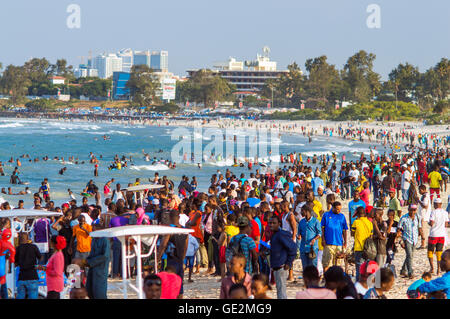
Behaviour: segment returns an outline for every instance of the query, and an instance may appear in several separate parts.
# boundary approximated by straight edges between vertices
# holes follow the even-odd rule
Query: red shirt
[[[47,290],[49,291],[62,292],[64,289],[64,279],[63,275],[64,271],[64,257],[62,251],[56,251],[50,258],[47,265],[46,274]]]
[[[361,200],[363,200],[365,202],[366,206],[369,206],[369,199],[370,191],[367,187],[367,189],[365,189],[360,192],[360,196]]]
[[[252,218],[251,223],[251,232],[249,236],[254,240],[257,238],[255,237],[260,237],[261,235],[259,228],[259,227],[258,223],[254,220]],[[260,251],[259,250],[259,243],[260,242],[256,243],[256,252]]]
[[[157,274],[160,277],[161,281],[161,295],[160,299],[177,299],[178,296],[180,292],[181,286],[181,278],[177,274],[165,272],[161,272]]]

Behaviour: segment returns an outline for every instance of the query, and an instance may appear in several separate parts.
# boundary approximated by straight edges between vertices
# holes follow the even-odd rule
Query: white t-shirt
[[[441,208],[440,209],[436,209],[432,210],[430,217],[430,221],[434,221],[434,225],[430,228],[430,232],[429,236],[432,237],[446,237],[447,230],[446,229],[446,222],[449,222],[449,219],[448,212]]]
[[[250,186],[252,186],[254,181],[256,181],[258,186],[260,183],[260,181],[258,179],[254,178],[249,178],[248,181]]]
[[[116,200],[117,201],[121,199],[125,199],[124,198],[122,191],[117,191],[115,192]]]
[[[266,193],[265,196],[265,198],[266,202],[270,203],[273,199],[273,198],[270,194]]]
[[[184,228],[186,224],[189,220],[189,217],[185,214],[180,214],[179,216],[179,220],[180,226],[181,224]]]
[[[355,177],[356,180],[358,180],[360,174],[358,170],[354,169],[355,170],[350,170],[349,172],[349,176],[351,177]]]
[[[82,214],[85,218],[86,223],[90,225],[91,225],[93,221],[91,217],[90,218],[89,214],[85,213],[81,213],[81,216]]]
[[[419,202],[419,213],[424,221],[427,222],[429,221],[431,212],[432,210],[431,205],[432,207],[429,193],[426,193],[420,197],[420,202],[426,206],[428,206],[425,208],[421,206]],[[423,196],[423,201],[422,199]]]
[[[403,173],[401,183],[401,188],[405,190],[409,189],[411,183],[405,180],[411,180],[411,173],[407,170]]]
[[[355,284],[355,288],[358,294],[360,294],[364,296],[367,292],[370,289],[368,288],[364,288],[361,284],[360,282],[356,282]]]

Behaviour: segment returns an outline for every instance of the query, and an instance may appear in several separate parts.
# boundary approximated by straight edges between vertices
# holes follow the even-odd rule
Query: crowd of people
[[[190,284],[203,267],[208,275],[220,282],[220,298],[244,298],[267,299],[269,290],[275,286],[277,299],[287,299],[287,282],[295,281],[293,267],[296,258],[300,260],[305,289],[295,294],[298,299],[383,299],[393,286],[397,275],[415,282],[405,293],[410,298],[448,298],[450,291],[450,250],[446,250],[450,206],[443,208],[450,164],[450,153],[443,148],[424,148],[420,147],[408,153],[366,156],[362,153],[359,160],[349,162],[342,158],[339,170],[336,156],[315,158],[315,168],[302,161],[301,154],[287,157],[276,170],[264,167],[236,176],[230,169],[213,175],[207,192],[198,192],[196,180],[184,175],[179,185],[157,173],[147,183],[163,185],[159,190],[150,189],[135,197],[133,192],[123,190],[112,178],[103,188],[104,202],[100,201],[100,192],[92,180],[82,192],[95,196],[95,204],[89,204],[89,196],[84,196],[79,204],[69,189],[72,198],[58,208],[52,200],[49,182],[46,178],[34,198],[34,208],[60,213],[57,217],[38,219],[30,233],[19,233],[14,246],[10,242],[12,225],[9,219],[1,219],[0,285],[1,298],[8,298],[5,276],[7,260],[19,267],[16,298],[38,298],[38,271],[46,272],[47,298],[60,298],[66,285],[64,279],[70,275],[70,266],[75,264],[80,268],[81,286],[70,290],[70,298],[106,299],[108,279],[122,278],[121,243],[118,239],[93,238],[89,235],[94,230],[129,225],[159,225],[193,229],[189,235],[168,235],[160,238],[157,245],[158,269],[154,269],[153,255],[144,259],[144,293],[147,298],[182,298],[185,290],[185,271]],[[413,259],[416,249],[426,249],[430,271],[418,278]],[[400,247],[406,252],[402,269],[396,270],[393,262]],[[126,277],[137,276],[136,260],[131,258]],[[13,208],[7,201],[1,204],[2,211]],[[126,250],[132,250],[135,244],[129,237]],[[142,185],[139,178],[128,186]],[[14,208],[23,208],[23,200]],[[143,245],[143,254],[150,248]],[[348,217],[342,212],[348,208]]]

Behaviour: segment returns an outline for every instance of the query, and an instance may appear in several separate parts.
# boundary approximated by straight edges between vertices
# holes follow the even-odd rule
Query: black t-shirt
[[[169,256],[169,258],[174,259],[178,262],[182,263],[185,257],[183,254],[184,254],[186,247],[187,242],[186,241],[187,235],[171,235],[169,242],[171,242],[174,246],[174,248],[172,252]]]
[[[395,244],[395,239],[397,235],[397,233],[396,232],[392,233],[387,234],[387,239],[386,248],[387,250],[391,249],[395,252],[396,252],[396,248],[394,242]],[[392,227],[393,228],[397,229],[398,225],[398,222],[396,221],[394,221]],[[388,220],[386,223],[388,224]]]
[[[65,238],[67,243],[69,243],[72,237],[73,233],[73,231],[69,224],[62,224],[61,227],[62,225],[61,229],[59,229],[58,233],[59,235],[64,237]]]
[[[170,212],[168,209],[164,208],[162,209],[157,211],[156,214],[156,218],[159,224],[162,225],[170,225]]]
[[[16,253],[16,265],[20,267],[20,270],[18,280],[38,280],[38,276],[35,267],[37,265],[37,261],[41,258],[41,254],[38,249],[36,245],[29,243],[25,244],[22,244],[17,248]]]

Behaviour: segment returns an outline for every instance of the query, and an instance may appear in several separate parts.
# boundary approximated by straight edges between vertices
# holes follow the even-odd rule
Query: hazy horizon
[[[252,0],[242,1],[230,0],[226,2],[169,0],[157,2],[105,0],[90,1],[86,0],[33,1],[18,0],[0,4],[0,33],[3,49],[0,55],[0,61],[4,67],[10,64],[20,65],[32,57],[44,57],[54,62],[59,58],[64,58],[76,68],[81,62],[80,56],[87,58],[91,49],[94,56],[104,52],[116,52],[124,47],[136,50],[167,50],[169,54],[169,71],[184,77],[188,68],[211,68],[215,62],[224,61],[231,56],[239,60],[253,60],[266,44],[271,50],[270,58],[278,63],[278,69],[286,69],[287,65],[295,61],[303,70],[306,59],[327,54],[329,62],[341,70],[349,57],[361,49],[377,55],[374,68],[385,81],[389,72],[400,63],[408,62],[419,67],[421,72],[435,65],[441,58],[450,56],[450,1],[438,0],[427,2],[416,0],[341,0],[305,1],[301,0],[257,1]],[[381,10],[381,28],[369,29],[366,23],[369,14],[365,11],[370,4],[378,4]],[[72,29],[67,27],[67,8],[72,3],[81,7],[81,27]]]

